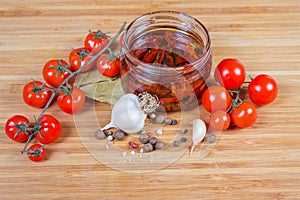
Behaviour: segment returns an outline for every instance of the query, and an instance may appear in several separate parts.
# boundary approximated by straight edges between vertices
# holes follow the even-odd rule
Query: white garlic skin
[[[138,98],[136,95],[132,94],[125,94],[117,101],[113,108],[112,113],[111,122],[102,129],[103,130],[114,127],[119,129],[127,133],[136,133],[140,131],[144,128],[144,122],[147,115],[140,109],[139,104]]]
[[[194,121],[193,119],[193,135],[192,137],[193,145],[197,145],[199,143],[203,140],[206,134],[206,126],[203,120],[199,119],[195,119]]]

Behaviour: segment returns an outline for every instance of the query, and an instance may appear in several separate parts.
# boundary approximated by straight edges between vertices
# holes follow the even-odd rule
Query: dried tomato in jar
[[[182,109],[189,109],[197,105],[206,86],[206,81],[210,74],[212,65],[212,59],[210,45],[210,38],[205,26],[193,17],[178,12],[168,11],[160,11],[146,14],[136,19],[129,25],[124,34],[122,47],[120,55],[121,63],[121,80],[123,89],[128,93],[134,93],[138,94],[147,91],[153,95],[157,95],[165,111],[176,111]]]

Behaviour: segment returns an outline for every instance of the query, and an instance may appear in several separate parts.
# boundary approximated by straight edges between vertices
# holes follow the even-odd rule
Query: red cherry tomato
[[[69,76],[72,69],[67,63],[66,61],[62,60],[50,60],[44,65],[43,72],[43,76],[46,82],[50,85],[54,87],[57,87]]]
[[[222,131],[228,129],[228,128],[230,125],[230,117],[228,113],[224,111],[220,110],[212,114],[212,115],[209,122],[210,127],[214,130],[217,130]]]
[[[17,142],[26,142],[30,134],[30,131],[26,129],[29,128],[29,121],[25,116],[19,115],[14,115],[7,120],[5,128],[6,133],[8,137]]]
[[[73,114],[78,112],[83,108],[85,101],[85,95],[83,91],[81,89],[77,88],[72,88],[72,90],[71,92],[67,92],[67,94],[63,92],[60,93],[57,99],[57,103],[61,110],[69,114]]]
[[[257,76],[249,83],[248,88],[248,90],[249,96],[252,102],[258,105],[264,105],[269,104],[275,100],[277,96],[278,92],[278,88],[275,80],[270,76],[265,74],[262,74]]]
[[[69,58],[69,62],[73,71],[77,71],[78,70],[86,64],[91,60],[90,53],[90,52],[87,48],[81,47],[82,48],[73,49],[70,53]],[[92,62],[92,63],[85,67],[81,72],[86,72],[93,68],[95,66],[95,62]]]
[[[220,86],[210,86],[203,92],[202,99],[202,104],[203,106],[208,112],[213,113],[220,110],[225,111],[226,111],[230,108],[232,101],[231,97],[225,88]]]
[[[89,32],[89,33],[86,37],[84,43],[85,48],[86,48],[90,51],[95,53],[100,51],[109,43],[109,39],[106,34],[99,30],[97,31]]]
[[[45,147],[44,147],[40,144],[35,144],[31,146],[30,146],[27,152],[28,157],[31,161],[38,162],[43,161],[45,159],[46,155],[46,151]]]
[[[253,103],[249,102],[243,102],[243,103],[239,105],[239,106],[232,110],[231,114],[230,114],[232,122],[238,127],[243,128],[249,127],[255,123],[257,116],[257,112],[256,108]]]
[[[35,135],[39,142],[43,144],[48,144],[53,142],[58,139],[62,132],[62,127],[60,123],[57,119],[50,115],[44,114],[46,115],[41,116],[39,120],[38,121],[38,125],[39,133],[38,133]],[[37,124],[36,125],[37,127]]]
[[[222,60],[217,66],[214,72],[214,76],[216,81],[221,85],[225,87],[226,89],[231,90],[239,88],[244,82],[245,80],[245,69],[243,65],[238,60],[230,58],[229,58]]]
[[[25,103],[33,107],[37,108],[41,108],[45,106],[49,100],[52,94],[52,91],[46,85],[39,81],[31,81],[26,84],[23,89],[23,99]]]
[[[103,75],[107,77],[113,77],[117,76],[120,72],[120,62],[118,58],[111,60],[105,55],[101,55],[97,60],[97,63],[96,63],[98,71]]]

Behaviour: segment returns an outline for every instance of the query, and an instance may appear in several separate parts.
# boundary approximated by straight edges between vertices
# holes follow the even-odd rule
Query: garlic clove
[[[193,119],[193,123],[192,138],[192,143],[193,143],[191,148],[190,150],[190,154],[192,153],[196,145],[200,143],[204,138],[206,134],[206,126],[203,120],[199,119],[195,119],[194,121]]]

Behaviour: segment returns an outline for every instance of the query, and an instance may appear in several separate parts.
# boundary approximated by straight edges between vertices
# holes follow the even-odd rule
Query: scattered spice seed
[[[165,117],[161,115],[158,115],[156,118],[156,122],[162,124],[165,122]]]
[[[144,153],[144,149],[142,148],[140,148],[140,153]]]
[[[130,142],[128,143],[133,149],[137,149],[138,148],[138,144],[134,142]]]
[[[164,123],[168,125],[171,125],[173,120],[172,119],[168,117],[169,118],[166,118]]]
[[[184,134],[188,132],[189,131],[185,128],[181,127],[180,129],[180,133]]]
[[[158,141],[155,146],[156,149],[158,150],[163,149],[165,145],[164,142],[162,142]]]
[[[176,125],[178,123],[177,120],[172,120],[171,125]]]
[[[159,140],[155,137],[153,137],[149,140],[150,144],[155,145],[158,141]]]
[[[179,146],[179,142],[178,141],[174,141],[173,144],[174,147],[178,147]]]
[[[149,143],[148,143],[144,145],[143,150],[145,152],[149,152],[153,151],[153,146]]]
[[[123,152],[122,155],[124,157],[128,156],[127,155],[127,152]]]
[[[145,144],[149,142],[149,138],[148,135],[144,134],[142,134],[141,136],[140,134],[139,141],[143,144]]]
[[[155,119],[156,118],[156,114],[155,113],[151,113],[149,117],[151,118],[149,119]]]
[[[161,128],[157,130],[157,134],[162,135],[163,133],[163,132],[162,128]]]
[[[112,135],[109,135],[107,138],[108,141],[112,141],[114,139]]]
[[[100,129],[95,132],[95,137],[100,140],[105,139],[106,138],[106,134]]]
[[[135,155],[135,151],[131,151],[130,153],[131,155]]]
[[[180,141],[182,142],[186,142],[187,140],[187,138],[183,137],[181,137]]]
[[[119,130],[117,130],[114,134],[115,139],[120,140],[121,140],[125,137],[125,133],[123,131]]]
[[[216,135],[212,133],[208,135],[206,141],[209,143],[214,143],[216,140]]]
[[[150,132],[148,132],[147,135],[148,138],[152,138],[153,134]]]

